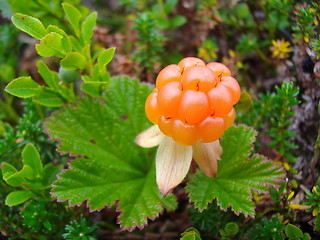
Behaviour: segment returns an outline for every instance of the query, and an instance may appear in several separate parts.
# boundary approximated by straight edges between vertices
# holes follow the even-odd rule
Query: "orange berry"
[[[188,68],[195,66],[205,66],[205,62],[202,60],[198,58],[192,57],[188,57],[183,59],[178,63],[178,66],[181,68],[182,72],[181,71],[182,75]]]
[[[207,67],[209,67],[217,76],[219,81],[221,78],[222,77],[227,76],[231,76],[231,72],[228,67],[223,64],[216,62],[212,62],[208,64],[207,63]]]
[[[159,117],[161,116],[160,111],[159,109],[157,100],[158,92],[157,90],[154,90],[148,97],[145,104],[145,111],[148,118],[152,123],[157,124],[158,124]]]
[[[240,87],[237,81],[231,76],[231,72],[225,65],[215,62],[206,65],[200,58],[189,57],[180,61],[178,65],[172,64],[164,68],[157,77],[156,82],[156,88],[149,96],[146,101],[145,108],[147,116],[151,122],[158,125],[161,131],[166,135],[173,138],[177,143],[185,145],[191,145],[199,140],[206,143],[215,141],[220,138],[225,130],[233,124],[236,114],[233,105],[239,101],[240,95]]]
[[[216,76],[214,72],[209,68],[205,66],[193,66],[195,67],[191,67],[186,71],[185,71],[181,79],[182,84],[184,90],[192,90],[206,92],[215,87],[216,85]]]
[[[199,136],[199,140],[206,143],[215,141],[220,138],[223,134],[224,133],[226,124],[224,119],[219,117],[207,117],[205,120],[200,123],[197,127],[198,134]]]
[[[205,93],[192,90],[186,90],[182,95],[178,111],[179,111],[179,118],[188,124],[194,124],[202,121],[207,115],[209,111],[209,108],[208,99]]]
[[[179,82],[181,78],[181,69],[178,65],[172,64],[170,65],[169,65],[160,71],[160,72],[157,77],[156,82],[156,88],[160,89],[161,88],[165,85],[170,82]]]
[[[233,105],[237,103],[239,101],[241,92],[240,91],[240,87],[238,82],[237,81],[237,80],[230,76],[226,76],[221,78],[221,83],[218,83],[228,88],[232,96],[233,100]]]
[[[224,118],[226,125],[225,129],[227,129],[232,125],[234,121],[236,116],[236,112],[234,108],[232,108],[232,109]]]
[[[170,137],[172,136],[173,126],[174,120],[171,118],[166,118],[163,116],[161,116],[158,122],[159,129],[161,130],[164,135],[165,133],[165,135]]]
[[[177,110],[179,107],[180,100],[182,95],[182,84],[179,82],[173,82],[169,83],[164,86],[159,90],[157,100],[158,100],[158,104],[161,114],[165,116],[166,118],[173,117],[177,115]]]
[[[210,115],[218,116],[219,117],[223,117],[229,113],[233,107],[233,101],[232,96],[228,88],[220,84],[218,86],[212,89],[207,93],[209,102],[210,111]]]
[[[194,125],[184,124],[181,120],[177,119],[173,121],[173,125],[172,138],[178,143],[184,145],[193,145],[197,140],[197,131],[195,126]]]

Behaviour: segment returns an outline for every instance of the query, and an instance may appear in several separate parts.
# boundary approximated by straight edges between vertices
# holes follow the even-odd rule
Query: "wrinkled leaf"
[[[243,126],[231,126],[225,133],[222,138],[221,144],[223,149],[223,153],[221,157],[221,161],[218,161],[218,175],[214,178],[209,178],[200,172],[193,176],[187,187],[187,192],[189,192],[190,200],[194,202],[195,206],[201,211],[206,208],[209,203],[216,199],[221,209],[225,210],[230,206],[233,211],[237,214],[242,213],[246,216],[254,216],[255,215],[251,192],[252,190],[256,190],[260,192],[268,192],[268,186],[277,186],[284,178],[282,169],[261,155],[255,154],[251,157],[252,143],[254,142],[256,133],[253,129]]]
[[[46,120],[45,127],[52,138],[60,141],[58,148],[60,152],[82,157],[70,163],[69,169],[61,174],[58,181],[54,183],[52,193],[60,201],[68,200],[71,205],[77,205],[87,200],[90,210],[95,210],[114,205],[118,200],[118,208],[121,212],[119,219],[122,228],[131,230],[137,227],[142,228],[147,222],[147,218],[152,219],[162,212],[165,206],[169,211],[176,207],[176,200],[171,194],[164,198],[161,195],[155,181],[154,150],[143,149],[134,143],[134,138],[142,131],[151,125],[143,113],[145,99],[151,90],[149,86],[140,84],[136,81],[126,77],[112,78],[110,89],[106,92],[104,101],[95,101],[88,98],[82,99],[76,107],[67,105]]]

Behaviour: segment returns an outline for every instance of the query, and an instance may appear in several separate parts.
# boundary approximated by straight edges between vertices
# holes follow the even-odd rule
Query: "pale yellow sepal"
[[[158,149],[156,157],[156,178],[157,184],[161,193],[165,196],[175,187],[182,182],[184,178],[187,174],[192,160],[192,146],[187,146],[181,145],[175,142],[172,138],[164,136],[162,141]]]
[[[149,148],[154,147],[160,144],[165,135],[161,132],[158,126],[159,125],[154,125],[139,134],[135,139],[135,143],[144,148]]]
[[[209,177],[215,177],[217,174],[217,160],[220,160],[220,157],[222,153],[222,148],[219,142],[219,140],[215,140],[217,141],[209,143],[196,142],[193,146],[193,155],[194,159],[203,173]]]
[[[313,206],[306,205],[294,204],[290,204],[289,207],[293,209],[306,210],[311,208]]]

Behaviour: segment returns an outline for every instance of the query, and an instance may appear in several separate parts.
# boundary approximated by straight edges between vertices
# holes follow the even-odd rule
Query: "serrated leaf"
[[[36,49],[38,54],[43,57],[50,57],[54,56],[58,57],[63,58],[66,53],[62,44],[62,38],[64,37],[59,34],[54,32],[51,32],[41,39],[40,44],[36,44]]]
[[[97,14],[95,11],[88,16],[87,17],[83,22],[81,28],[81,36],[85,44],[89,44],[93,35],[93,29],[96,24]]]
[[[28,143],[24,148],[22,152],[23,163],[31,167],[35,175],[34,177],[40,177],[42,174],[43,168],[42,161],[41,161],[39,153],[32,143]]]
[[[107,64],[109,64],[112,59],[115,52],[115,48],[108,48],[101,52],[99,56],[98,57],[98,61],[99,71],[102,75],[103,74],[106,72],[106,68]]]
[[[6,86],[5,91],[13,95],[21,98],[25,98],[33,96],[39,93],[40,86],[30,77],[21,77],[17,78],[12,81]]]
[[[12,20],[13,24],[22,31],[26,32],[27,33],[31,36],[39,40],[45,36],[48,32],[47,31],[44,27],[39,19],[26,15],[19,13],[13,15]]]
[[[43,87],[39,93],[37,95],[33,97],[33,101],[39,104],[49,107],[58,107],[62,106],[64,102],[62,100],[59,95],[58,95],[50,89]]]
[[[33,196],[32,192],[21,190],[22,191],[18,191],[10,192],[6,198],[5,203],[7,205],[11,207],[11,206],[15,206],[22,203],[26,201],[31,197]]]
[[[60,63],[63,68],[71,70],[82,69],[84,68],[86,63],[86,59],[81,53],[77,52],[69,52],[60,62]]]
[[[69,21],[73,28],[75,32],[78,37],[80,36],[80,24],[81,14],[78,9],[77,9],[71,5],[67,3],[63,3],[62,5],[65,12]]]
[[[71,162],[69,169],[61,174],[58,181],[54,183],[52,194],[62,201],[68,200],[71,205],[79,204],[87,200],[90,210],[97,210],[114,204],[118,201],[118,208],[121,212],[119,219],[122,228],[131,230],[137,227],[141,228],[147,223],[147,219],[154,219],[165,207],[170,210],[176,208],[176,199],[170,194],[164,199],[159,192],[155,180],[154,151],[140,148],[133,141],[137,134],[150,125],[144,114],[144,102],[151,90],[149,86],[140,84],[136,81],[126,77],[112,78],[110,88],[106,93],[104,102],[85,98],[75,107],[67,105],[60,111],[55,113],[45,122],[45,126],[52,139],[60,140],[58,151],[84,157]]]
[[[233,211],[237,214],[242,213],[245,215],[255,216],[254,205],[251,199],[251,191],[256,190],[260,192],[267,192],[270,185],[275,186],[283,179],[283,170],[272,162],[260,155],[256,154],[250,157],[252,148],[252,143],[254,142],[256,133],[252,128],[248,128],[244,126],[232,126],[227,130],[223,136],[221,143],[223,149],[223,153],[221,157],[221,161],[218,161],[218,175],[214,178],[210,178],[199,172],[191,180],[187,187],[187,192],[189,192],[190,200],[194,202],[196,207],[202,210],[206,208],[209,203],[216,199],[221,209],[225,210],[230,206]]]

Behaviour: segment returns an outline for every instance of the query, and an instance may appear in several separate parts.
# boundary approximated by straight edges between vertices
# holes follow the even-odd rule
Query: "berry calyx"
[[[213,142],[220,138],[226,129],[230,127],[234,121],[236,113],[233,107],[240,99],[240,87],[237,81],[231,76],[231,72],[225,65],[215,62],[207,64],[199,58],[189,57],[180,61],[178,65],[172,64],[161,70],[156,80],[156,88],[149,96],[146,101],[145,107],[146,115],[151,122],[158,125],[160,130],[166,135],[173,138],[178,143],[184,145],[192,145],[198,140],[206,143]]]

